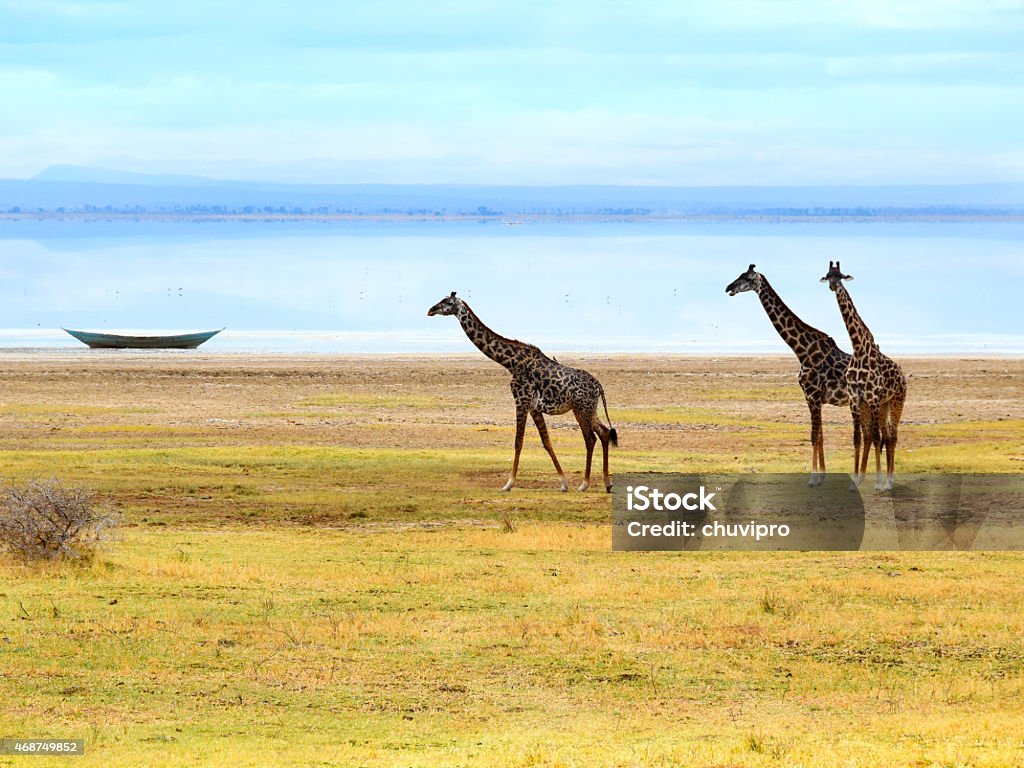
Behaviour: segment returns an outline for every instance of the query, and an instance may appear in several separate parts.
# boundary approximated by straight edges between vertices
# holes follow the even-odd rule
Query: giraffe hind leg
[[[617,444],[617,441],[613,441],[613,437],[614,429],[611,429],[595,418],[594,429],[602,444],[603,464],[603,476],[606,492],[611,492],[612,488],[612,483],[609,470],[609,444]]]
[[[531,414],[540,436],[543,445],[550,456],[560,481],[560,490],[565,493],[568,489],[568,484],[563,471],[553,449],[543,415],[540,411],[534,410]]]
[[[584,492],[589,488],[592,466],[593,452],[597,439],[594,433],[594,421],[593,414],[586,416],[579,411],[573,410],[576,417],[583,435],[586,447],[586,455],[585,474],[583,483],[578,488],[578,492]]]

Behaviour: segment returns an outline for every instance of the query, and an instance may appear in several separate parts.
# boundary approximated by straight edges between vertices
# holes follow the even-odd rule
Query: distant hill
[[[525,186],[421,185],[352,184],[348,185],[285,184],[220,180],[184,175],[153,175],[66,165],[49,167],[32,179],[0,179],[0,212],[86,212],[232,214],[347,214],[471,215],[476,216],[603,214],[641,217],[703,214],[864,215],[908,212],[1024,213],[1024,183],[928,186],[706,187],[596,186],[529,187]]]
[[[31,179],[32,181],[113,184],[148,186],[198,187],[212,186],[222,183],[202,176],[163,174],[158,175],[61,164],[48,167]]]

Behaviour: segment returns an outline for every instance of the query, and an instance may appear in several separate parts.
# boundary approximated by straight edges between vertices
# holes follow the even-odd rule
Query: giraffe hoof
[[[613,484],[606,484],[606,492],[608,493],[612,493],[613,488]]]
[[[589,484],[588,482],[584,482],[577,488],[578,492],[584,492],[589,488]]]
[[[510,491],[513,487],[514,486],[514,482],[513,480],[509,480],[502,488],[501,490],[506,492]]]
[[[566,493],[568,490],[568,486],[567,482],[563,481],[562,481],[560,485],[560,492]]]

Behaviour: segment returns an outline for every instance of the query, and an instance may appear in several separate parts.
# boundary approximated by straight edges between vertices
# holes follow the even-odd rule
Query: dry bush
[[[5,550],[27,561],[90,558],[98,547],[109,540],[121,519],[116,513],[96,508],[92,492],[80,487],[67,487],[55,479],[29,481],[23,486],[11,486],[0,493],[0,550]]]

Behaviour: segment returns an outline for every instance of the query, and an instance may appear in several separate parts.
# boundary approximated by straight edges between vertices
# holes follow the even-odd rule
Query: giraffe
[[[747,270],[725,288],[730,297],[746,291],[753,291],[758,295],[769,318],[779,334],[796,355],[800,364],[798,380],[805,396],[811,419],[811,473],[808,485],[814,487],[823,483],[826,475],[822,421],[822,405],[846,406],[851,404],[845,373],[852,356],[841,350],[829,335],[805,323],[785,304],[763,275],[755,271],[755,264],[750,264]],[[858,432],[858,423],[851,405],[854,433]]]
[[[567,480],[551,444],[543,414],[558,415],[572,410],[582,431],[587,451],[585,478],[578,491],[586,491],[590,483],[593,453],[597,440],[601,440],[603,453],[603,477],[606,491],[611,492],[612,486],[608,465],[609,444],[618,446],[617,430],[601,423],[597,414],[598,399],[603,402],[606,419],[610,421],[603,387],[595,377],[585,371],[560,364],[543,353],[536,346],[501,336],[486,326],[464,300],[457,297],[454,291],[428,310],[427,316],[453,315],[458,318],[469,340],[489,358],[506,368],[512,376],[510,384],[516,409],[516,431],[513,461],[510,478],[501,490],[510,491],[516,483],[527,415],[532,417],[544,447],[550,456],[559,478],[561,491],[568,491]]]
[[[875,490],[891,490],[894,485],[894,461],[898,429],[906,397],[907,380],[899,365],[881,352],[872,334],[858,313],[850,296],[842,282],[854,278],[842,273],[839,262],[830,262],[829,272],[821,278],[836,295],[838,305],[852,342],[854,353],[846,373],[846,381],[850,391],[852,406],[861,426],[864,443],[862,453],[859,436],[855,433],[854,448],[855,463],[852,490],[863,480],[866,473],[870,446],[875,446],[876,478]],[[886,453],[887,473],[884,483],[882,478],[880,453],[883,447]]]

